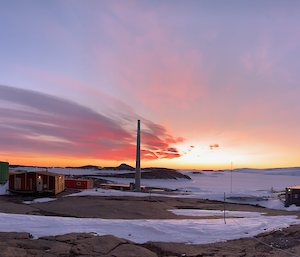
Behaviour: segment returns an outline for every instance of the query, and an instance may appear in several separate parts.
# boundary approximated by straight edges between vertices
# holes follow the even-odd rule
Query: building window
[[[295,198],[298,198],[298,194],[295,194]]]
[[[81,182],[77,182],[77,186],[81,186]]]

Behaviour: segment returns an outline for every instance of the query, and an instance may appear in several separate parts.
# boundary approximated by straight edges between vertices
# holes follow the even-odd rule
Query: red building
[[[79,189],[93,189],[94,187],[94,181],[91,179],[76,179],[66,178],[65,181],[65,186],[66,188]]]
[[[24,172],[9,172],[9,191],[13,192],[24,193],[42,193],[57,194],[61,192],[65,189],[65,176],[63,175],[50,172],[46,171],[42,171],[28,172],[22,171]]]
[[[110,184],[105,183],[100,185],[100,187],[103,189],[112,189],[124,191],[133,191],[134,189],[134,187],[131,188],[131,185],[114,184]],[[144,186],[140,186],[140,188],[142,191],[146,191],[147,188]]]

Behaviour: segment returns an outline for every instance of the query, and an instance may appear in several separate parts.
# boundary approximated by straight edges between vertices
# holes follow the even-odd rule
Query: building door
[[[38,192],[43,191],[43,182],[42,178],[38,178],[37,181],[37,190]]]

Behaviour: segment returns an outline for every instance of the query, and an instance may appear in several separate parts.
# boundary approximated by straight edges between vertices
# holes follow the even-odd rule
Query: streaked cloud
[[[106,117],[100,113],[72,101],[62,98],[39,92],[7,86],[0,85],[0,112],[1,128],[0,143],[4,149],[9,152],[24,152],[45,155],[62,156],[111,160],[135,160],[136,143],[135,130],[126,129],[116,120]],[[144,123],[142,120],[143,131],[141,132],[143,149],[142,154],[142,158],[147,159],[156,159],[163,158],[170,152],[177,152],[176,148],[170,147],[169,143],[166,139],[173,138],[162,125],[156,124],[146,119]],[[181,156],[178,154],[171,154],[167,158],[175,158]],[[132,119],[127,119],[128,123],[133,126]],[[157,155],[152,151],[160,151],[162,155]],[[140,118],[136,116],[135,123]],[[128,112],[129,116],[135,115]]]

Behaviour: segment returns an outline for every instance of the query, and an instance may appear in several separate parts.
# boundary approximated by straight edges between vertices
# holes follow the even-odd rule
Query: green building
[[[8,181],[9,177],[9,163],[7,162],[1,162],[0,160],[0,183],[6,183],[4,182]]]

